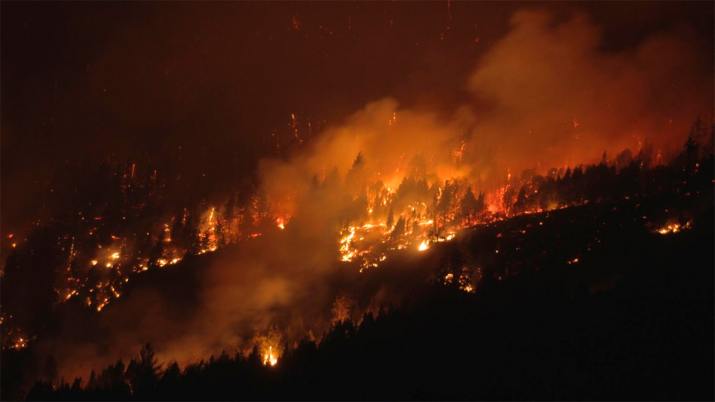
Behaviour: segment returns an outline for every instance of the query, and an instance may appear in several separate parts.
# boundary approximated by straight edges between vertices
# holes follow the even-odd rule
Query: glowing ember
[[[11,345],[10,348],[15,350],[19,350],[23,349],[27,347],[28,343],[27,339],[21,336],[17,338],[16,338]]]
[[[64,296],[64,300],[68,300],[70,299],[74,296],[78,294],[77,290],[73,290]]]
[[[690,229],[692,227],[692,223],[689,221],[682,225],[679,223],[669,223],[655,230],[657,234],[664,235],[673,234],[678,233],[684,230]]]
[[[101,312],[104,307],[109,303],[109,298],[106,298],[96,305],[96,310],[97,312]]]
[[[450,273],[447,273],[444,278],[444,284],[450,284],[452,283],[454,278],[454,274]]]

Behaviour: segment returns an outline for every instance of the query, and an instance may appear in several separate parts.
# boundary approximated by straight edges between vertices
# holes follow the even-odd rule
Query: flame
[[[74,290],[72,290],[64,296],[64,300],[66,301],[70,299],[79,293],[77,292],[79,291],[72,289]]]
[[[466,293],[473,293],[476,291],[476,287],[473,281],[473,271],[476,271],[476,281],[481,277],[481,269],[477,268],[474,270],[464,267],[458,277],[457,282],[458,288],[462,291]],[[455,273],[449,272],[443,277],[443,285],[450,285],[454,283],[455,277]]]
[[[429,240],[423,240],[419,245],[417,249],[421,252],[426,250],[429,249],[430,245]]]
[[[96,306],[96,310],[97,312],[101,312],[107,305],[109,303],[109,299],[110,298],[106,297],[100,301]]]
[[[273,346],[268,346],[267,350],[265,350],[262,357],[262,361],[264,365],[269,366],[275,366],[278,362],[278,355],[274,349]]]
[[[690,229],[692,226],[692,222],[688,220],[685,224],[675,223],[668,223],[661,227],[655,230],[657,234],[664,235],[675,234],[680,232],[684,230]]]
[[[196,254],[203,254],[216,251],[218,248],[218,239],[216,231],[217,223],[215,207],[211,207],[206,217],[202,222],[198,237],[199,241],[202,245],[201,249]]]
[[[352,226],[348,228],[347,233],[341,238],[339,242],[340,246],[339,249],[341,256],[340,260],[344,262],[350,262],[354,257],[356,253],[351,247],[351,244],[356,232],[356,227]]]
[[[454,278],[454,274],[450,272],[451,273],[447,273],[444,277],[444,284],[451,284]]]

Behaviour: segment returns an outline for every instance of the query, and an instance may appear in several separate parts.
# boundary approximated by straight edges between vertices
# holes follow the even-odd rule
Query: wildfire
[[[64,296],[64,299],[65,301],[70,299],[76,295],[78,294],[77,290],[72,290]]]
[[[101,312],[104,307],[109,303],[109,297],[105,298],[96,305],[96,310],[97,312]]]
[[[467,267],[464,267],[458,277],[456,284],[458,289],[466,293],[475,293],[476,287],[473,281],[481,279],[481,269],[477,268],[474,270]],[[443,284],[448,286],[453,284],[455,280],[455,274],[451,272],[444,275]]]
[[[10,347],[12,349],[16,350],[20,350],[26,348],[28,344],[28,340],[22,336],[18,336],[13,342]]]
[[[435,243],[451,241],[463,228],[504,218],[506,185],[476,198],[471,192],[472,187],[464,181],[453,179],[444,181],[419,179],[405,177],[404,169],[398,168],[393,175],[380,176],[378,181],[364,189],[367,197],[364,212],[339,229],[337,239],[338,261],[354,264],[360,272],[378,267],[387,259],[391,252],[412,249],[423,253]],[[187,240],[181,237],[190,223],[190,211],[185,207],[182,213],[162,221],[155,229],[146,231],[146,235],[159,255],[152,256],[135,248],[132,237],[113,230],[110,245],[95,243],[99,253],[88,259],[79,255],[72,239],[68,260],[66,284],[56,290],[60,302],[68,301],[76,296],[95,311],[100,312],[113,300],[118,299],[131,274],[139,274],[153,268],[163,268],[180,263],[187,254],[203,254],[213,252],[225,245],[259,237],[264,224],[269,223],[284,231],[289,219],[285,211],[291,207],[274,200],[268,201],[253,196],[247,206],[236,208],[240,213],[232,216],[222,207],[209,206],[197,216],[192,239]],[[80,272],[75,273],[71,263],[75,260],[92,268],[101,266],[107,269],[95,280],[87,281]],[[90,222],[89,232],[94,242],[106,219]],[[466,292],[474,291],[472,284],[459,285]],[[238,229],[246,224],[245,235]],[[521,211],[526,214],[537,210]]]
[[[430,245],[429,240],[423,240],[418,246],[417,250],[421,252],[426,250],[429,249]]]
[[[466,227],[492,220],[494,215],[487,210],[482,193],[477,199],[471,191],[471,187],[463,180],[453,179],[442,182],[429,182],[425,179],[401,178],[399,168],[396,173],[397,177],[379,177],[386,182],[395,183],[395,187],[381,182],[368,186],[366,190],[367,201],[364,216],[368,221],[355,220],[344,226],[339,232],[338,245],[339,260],[343,262],[356,262],[361,272],[366,269],[374,268],[387,259],[387,252],[415,248],[420,252],[427,250],[434,243],[450,241],[456,237],[458,231]],[[502,201],[500,197],[505,190],[501,189],[495,192],[491,199]]]
[[[656,228],[656,233],[662,235],[666,235],[678,233],[684,230],[691,229],[692,225],[691,221],[687,221],[685,224],[675,223],[669,223],[657,229]]]
[[[218,239],[216,231],[217,223],[215,207],[211,207],[206,217],[202,223],[199,234],[199,241],[202,246],[197,254],[202,254],[215,251],[218,249]]]
[[[561,201],[554,196],[544,197],[538,185],[532,185],[507,171],[501,186],[476,193],[476,184],[449,170],[427,178],[423,176],[412,177],[405,166],[399,166],[392,172],[383,171],[349,196],[355,203],[344,209],[351,211],[340,226],[334,228],[333,247],[337,248],[336,259],[359,270],[376,269],[394,253],[424,253],[436,243],[451,241],[465,228],[497,221],[521,214],[534,214],[564,208],[589,201]],[[75,298],[93,311],[100,312],[110,303],[121,297],[130,275],[178,264],[187,256],[213,252],[227,245],[262,236],[262,231],[274,226],[283,231],[295,212],[289,201],[268,200],[255,196],[244,206],[209,206],[196,212],[184,207],[182,213],[162,218],[145,229],[133,232],[114,227],[107,227],[109,219],[94,219],[81,231],[84,236],[89,232],[92,243],[74,246],[75,238],[67,234],[60,246],[69,251],[65,283],[55,289],[59,303]],[[464,268],[444,275],[443,282],[467,293],[475,293],[479,288],[481,275],[476,268]],[[275,366],[280,356],[279,342],[261,343],[260,355],[264,366]],[[691,221],[684,223],[670,223],[653,230],[660,235],[678,233],[691,227]],[[453,156],[461,161],[465,147],[463,142]],[[100,243],[100,233],[113,233],[109,242]],[[86,246],[97,246],[92,255],[81,255]],[[569,266],[580,263],[579,256],[565,261]],[[507,251],[498,245],[493,253],[500,254]],[[92,279],[85,275],[88,269],[92,270]]]
[[[253,344],[259,347],[260,358],[263,365],[271,367],[276,366],[281,355],[280,340],[281,336],[278,332],[272,331],[270,333],[264,336],[260,336],[255,339],[254,340]]]
[[[266,349],[263,353],[262,359],[262,363],[267,366],[275,366],[278,362],[278,355],[274,349],[273,346],[268,346],[267,351]]]
[[[339,249],[341,256],[340,260],[344,262],[350,262],[354,257],[356,253],[351,247],[351,244],[356,232],[356,228],[352,226],[347,229],[347,234],[343,235],[339,242],[340,246]]]

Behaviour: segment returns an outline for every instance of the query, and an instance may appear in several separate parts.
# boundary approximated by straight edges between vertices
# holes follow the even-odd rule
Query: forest
[[[28,400],[134,400],[417,399],[712,399],[713,357],[713,223],[712,153],[690,139],[679,156],[667,165],[645,168],[636,157],[620,168],[603,163],[560,175],[532,178],[541,195],[557,192],[560,199],[589,200],[567,208],[526,214],[475,226],[457,240],[436,245],[429,256],[419,261],[399,259],[369,274],[379,276],[397,275],[395,266],[413,264],[408,269],[427,278],[401,306],[387,306],[353,320],[335,322],[331,330],[318,340],[305,339],[287,346],[277,365],[266,365],[257,347],[248,355],[229,351],[183,367],[172,361],[159,361],[149,343],[129,362],[119,361],[84,378],[58,379],[50,357],[44,367],[45,379],[37,382],[25,393]],[[31,351],[3,350],[3,389],[11,382]],[[526,208],[537,201],[519,191],[513,208]],[[464,277],[476,287],[464,292]]]

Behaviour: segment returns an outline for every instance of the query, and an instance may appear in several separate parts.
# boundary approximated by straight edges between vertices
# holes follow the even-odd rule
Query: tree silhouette
[[[143,398],[151,399],[156,392],[159,378],[160,367],[155,356],[152,346],[147,343],[140,351],[139,360],[132,359],[129,364],[126,371],[126,375],[134,395]]]

